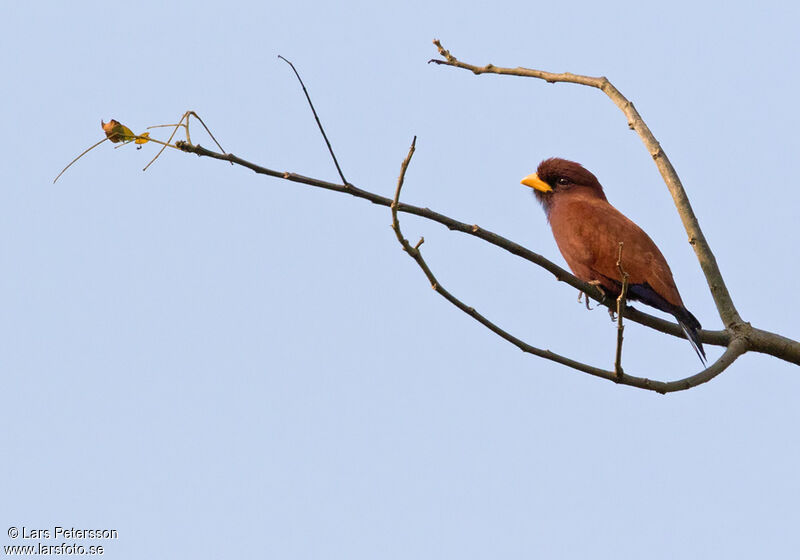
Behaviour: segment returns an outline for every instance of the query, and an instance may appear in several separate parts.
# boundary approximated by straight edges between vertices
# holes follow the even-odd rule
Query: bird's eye
[[[564,177],[561,177],[557,179],[557,184],[562,185],[567,185],[570,183],[569,179],[568,179]]]

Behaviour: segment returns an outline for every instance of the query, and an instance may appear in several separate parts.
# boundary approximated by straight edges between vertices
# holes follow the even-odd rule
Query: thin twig
[[[186,112],[181,118],[176,126],[175,124],[173,130],[166,142],[153,158],[149,161],[143,169],[145,171],[156,161],[166,148],[166,145],[170,144],[180,126],[184,126],[187,132],[187,141],[190,141],[188,130],[188,120],[189,112]],[[187,125],[182,124],[184,119],[187,119]],[[167,126],[173,126],[171,125],[164,125]]]
[[[617,262],[616,264],[622,280],[622,282],[620,294],[616,300],[617,326],[617,341],[615,357],[615,372],[620,379],[623,375],[623,371],[621,363],[624,326],[623,321],[623,317],[626,305],[626,301],[629,281],[629,276],[622,266],[622,255],[624,243],[619,241],[619,249]]]
[[[80,154],[76,157],[65,167],[62,170],[56,177],[53,182],[54,184],[64,173],[68,169],[78,160],[84,155],[102,143],[108,140],[110,138],[106,137],[86,149]]]
[[[349,184],[342,172],[341,168],[323,127],[304,83],[292,62],[280,55],[277,56],[290,65],[301,85],[309,105],[323,137],[325,141],[331,156],[341,179],[344,186]]]
[[[434,59],[428,62],[465,69],[477,74],[498,74],[537,78],[551,83],[566,82],[597,88],[607,95],[618,108],[625,114],[629,127],[637,132],[654,161],[671,194],[692,246],[693,246],[721,318],[726,328],[736,327],[743,328],[744,323],[738,313],[726,286],[713,253],[704,236],[678,175],[664,151],[632,103],[605,77],[593,77],[567,73],[554,73],[521,67],[513,68],[498,67],[491,64],[482,67],[461,62],[442,46],[440,40],[433,41],[444,60]]]
[[[406,158],[402,162],[394,197],[390,205],[392,220],[392,227],[400,244],[406,252],[413,257],[419,253],[419,248],[425,239],[423,237],[413,248],[410,244],[402,235],[398,218],[398,209],[400,192],[404,183],[405,176],[412,157],[415,151],[416,136],[414,136]]]
[[[204,122],[202,118],[194,111],[189,111],[189,116],[194,116],[201,124],[204,128],[207,133],[217,146],[224,155],[225,151],[213,134]],[[187,117],[186,127],[187,135],[187,141],[191,142],[191,139],[189,137],[189,117]]]
[[[162,144],[162,148],[158,152],[148,163],[142,170],[145,171],[153,164],[167,147],[175,147],[171,142],[179,127],[184,127],[186,134],[186,141],[191,143],[189,127],[189,120],[192,115],[200,122],[208,134],[223,154],[226,153],[204,122],[196,112],[192,111],[186,111],[177,124],[173,125],[169,124],[163,125],[154,125],[146,128],[150,129],[164,127],[175,127],[166,142],[156,142]],[[186,120],[185,124],[182,122]]]

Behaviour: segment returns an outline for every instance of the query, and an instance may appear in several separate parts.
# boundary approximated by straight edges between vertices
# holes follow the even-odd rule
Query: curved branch
[[[433,41],[444,60],[434,59],[428,62],[470,70],[475,74],[498,74],[537,78],[551,83],[562,82],[573,83],[599,89],[609,97],[612,101],[626,116],[629,127],[637,132],[654,161],[673,198],[675,204],[689,238],[689,243],[693,246],[723,323],[728,328],[743,322],[736,309],[724,281],[713,253],[704,236],[679,177],[664,151],[632,103],[605,77],[594,77],[565,73],[554,73],[520,67],[514,68],[497,67],[491,64],[481,67],[459,61],[437,40]]]

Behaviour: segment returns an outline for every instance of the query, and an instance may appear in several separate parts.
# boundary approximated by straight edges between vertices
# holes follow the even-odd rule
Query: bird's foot
[[[578,300],[580,304],[585,296],[585,305],[586,309],[590,311],[594,309],[590,306],[590,298],[588,295],[581,291],[579,291]]]
[[[600,292],[601,296],[601,302],[605,301],[607,295],[605,291],[602,287],[601,282],[598,280],[593,280],[586,283],[593,286]]]
[[[605,291],[602,287],[600,281],[594,280],[586,283],[593,286],[600,292],[601,296],[601,303],[605,302],[607,295]],[[579,291],[578,300],[579,304],[585,296],[585,303],[587,310],[591,310],[595,309],[590,306],[590,299],[589,295],[582,291]]]

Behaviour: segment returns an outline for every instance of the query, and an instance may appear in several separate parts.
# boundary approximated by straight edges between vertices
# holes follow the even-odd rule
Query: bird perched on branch
[[[534,194],[543,207],[559,249],[575,276],[584,281],[598,286],[605,294],[616,297],[621,293],[622,277],[617,262],[620,256],[620,243],[622,243],[620,267],[629,275],[628,299],[637,300],[674,316],[701,360],[705,363],[705,354],[698,332],[701,327],[700,323],[684,306],[667,262],[655,244],[646,233],[609,203],[597,178],[578,163],[558,158],[551,158],[541,162],[536,173],[526,176],[520,183],[534,189]]]

